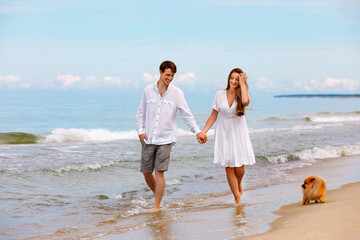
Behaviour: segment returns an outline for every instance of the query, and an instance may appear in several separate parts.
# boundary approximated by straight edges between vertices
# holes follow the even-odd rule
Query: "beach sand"
[[[339,189],[329,191],[326,196],[326,203],[311,204],[302,206],[300,202],[284,206],[279,210],[273,213],[283,216],[270,224],[273,229],[264,234],[242,239],[247,240],[255,240],[290,239],[294,240],[298,239],[329,240],[333,239],[336,240],[345,239],[343,240],[359,239],[360,233],[360,182],[345,185]]]
[[[225,194],[215,194],[204,199],[186,203],[180,212],[167,209],[158,214],[145,214],[137,216],[146,224],[133,230],[102,236],[102,239],[207,239],[242,239],[246,240],[269,239],[310,239],[314,240],[343,239],[357,239],[360,234],[360,200],[360,156],[349,156],[341,158],[326,159],[307,167],[289,170],[287,175],[284,179],[284,184],[265,187],[264,189],[245,190],[244,205],[238,209],[232,203],[221,204],[233,199],[229,191]],[[325,203],[320,204],[301,205],[302,196],[301,187],[304,178],[312,174],[319,175],[326,180],[328,190]],[[248,216],[262,208],[265,217],[259,215],[248,220]],[[123,220],[114,224],[124,225]],[[257,235],[260,231],[264,234]],[[223,189],[228,190],[226,185]],[[291,199],[287,199],[290,195]]]
[[[243,202],[242,206],[236,208],[225,178],[223,184],[223,192],[217,191],[212,194],[196,195],[196,199],[190,198],[179,207],[176,200],[172,203],[167,203],[160,212],[152,214],[137,214],[129,218],[115,217],[113,213],[117,208],[109,208],[110,214],[99,214],[99,224],[80,229],[76,228],[68,228],[60,229],[53,233],[35,236],[27,239],[58,239],[79,238],[112,240],[119,239],[202,239],[209,239],[280,240],[284,239],[299,240],[324,240],[359,239],[360,233],[360,156],[347,156],[345,157],[320,160],[310,166],[287,170],[282,184],[270,184],[259,189],[244,189]],[[304,178],[313,174],[321,176],[326,182],[328,190],[325,203],[312,204],[304,206],[301,205],[302,196],[301,187]]]

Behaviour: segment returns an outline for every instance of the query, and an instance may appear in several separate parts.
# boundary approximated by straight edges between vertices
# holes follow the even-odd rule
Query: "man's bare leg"
[[[155,171],[155,193],[154,191],[155,197],[155,202],[154,207],[147,213],[154,213],[160,211],[161,207],[161,202],[165,188],[165,183],[164,172],[162,171]]]
[[[162,171],[155,171],[156,181],[155,199],[155,203],[154,208],[160,208],[161,202],[163,195],[165,187],[165,183],[164,172]]]
[[[147,184],[150,188],[154,194],[155,196],[156,183],[155,179],[152,173],[143,173],[145,180]]]

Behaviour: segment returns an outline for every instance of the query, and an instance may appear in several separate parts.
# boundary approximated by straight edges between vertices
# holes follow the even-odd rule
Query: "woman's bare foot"
[[[241,204],[240,194],[239,197],[235,197],[235,202],[236,206],[242,205]]]
[[[154,207],[146,213],[150,214],[155,213],[156,213],[161,211],[161,207]]]
[[[236,205],[236,215],[239,215],[243,213],[242,210],[242,205],[240,204],[238,205]]]

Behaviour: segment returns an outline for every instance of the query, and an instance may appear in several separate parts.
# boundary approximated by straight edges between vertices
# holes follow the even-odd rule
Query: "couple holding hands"
[[[236,205],[240,204],[240,197],[243,192],[242,185],[242,181],[245,171],[244,165],[251,165],[255,163],[255,159],[245,117],[245,107],[250,103],[250,97],[248,92],[247,77],[246,73],[238,68],[232,69],[229,75],[226,89],[217,91],[212,106],[212,111],[203,129],[199,128],[186,102],[183,92],[171,83],[177,70],[176,65],[170,61],[164,61],[160,66],[160,76],[157,82],[148,86],[144,89],[136,116],[137,130],[140,141],[142,145],[141,154],[141,170],[147,184],[155,195],[155,205],[149,212],[156,212],[160,210],[160,206],[165,187],[165,182],[164,173],[168,168],[171,150],[176,141],[177,124],[176,126],[177,109],[180,115],[192,132],[195,133],[199,143],[206,143],[207,139],[206,134],[213,124],[217,121],[215,132],[214,145],[214,163],[225,167],[228,182],[235,199]],[[152,174],[155,169],[155,176]]]

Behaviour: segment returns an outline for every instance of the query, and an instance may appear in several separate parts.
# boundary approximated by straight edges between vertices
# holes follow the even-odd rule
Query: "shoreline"
[[[299,202],[283,206],[279,210],[272,212],[280,217],[270,224],[271,228],[268,232],[261,234],[243,238],[245,240],[254,240],[291,239],[295,240],[310,239],[326,240],[333,239],[357,239],[360,234],[360,203],[360,182],[356,182],[343,185],[342,187],[327,192],[325,203],[309,204],[304,206]]]
[[[244,205],[236,207],[230,203],[232,199],[231,193],[227,194],[213,195],[208,198],[206,197],[196,202],[190,202],[182,206],[181,212],[167,210],[157,215],[142,215],[144,221],[157,223],[147,225],[136,230],[107,236],[105,239],[109,240],[121,238],[126,239],[142,238],[157,239],[233,239],[256,240],[288,239],[301,240],[305,239],[320,240],[356,239],[357,234],[349,236],[341,232],[337,235],[328,231],[329,226],[333,230],[343,226],[343,218],[339,218],[342,210],[336,211],[344,206],[351,216],[358,212],[347,203],[343,204],[344,200],[355,202],[360,192],[360,155],[328,159],[324,159],[309,166],[287,170],[283,184],[272,186],[270,185],[260,189],[248,189],[244,194]],[[324,204],[313,204],[305,206],[301,205],[302,194],[301,185],[304,178],[311,174],[320,175],[326,182],[328,190]],[[357,186],[357,196],[349,198],[342,190],[342,186],[348,184]],[[322,226],[317,233],[308,231],[304,232],[312,235],[302,236],[302,231],[308,227],[312,228],[314,224]],[[300,211],[297,216],[288,210],[288,206]],[[340,196],[345,196],[339,200],[332,195],[340,190]],[[350,224],[360,225],[360,220]],[[258,209],[262,209],[262,214],[257,214]],[[335,218],[340,220],[335,222],[330,221]],[[320,213],[315,213],[318,208],[320,209]],[[305,214],[305,219],[299,218]],[[247,218],[251,216],[251,221]],[[258,215],[255,218],[254,213]]]

